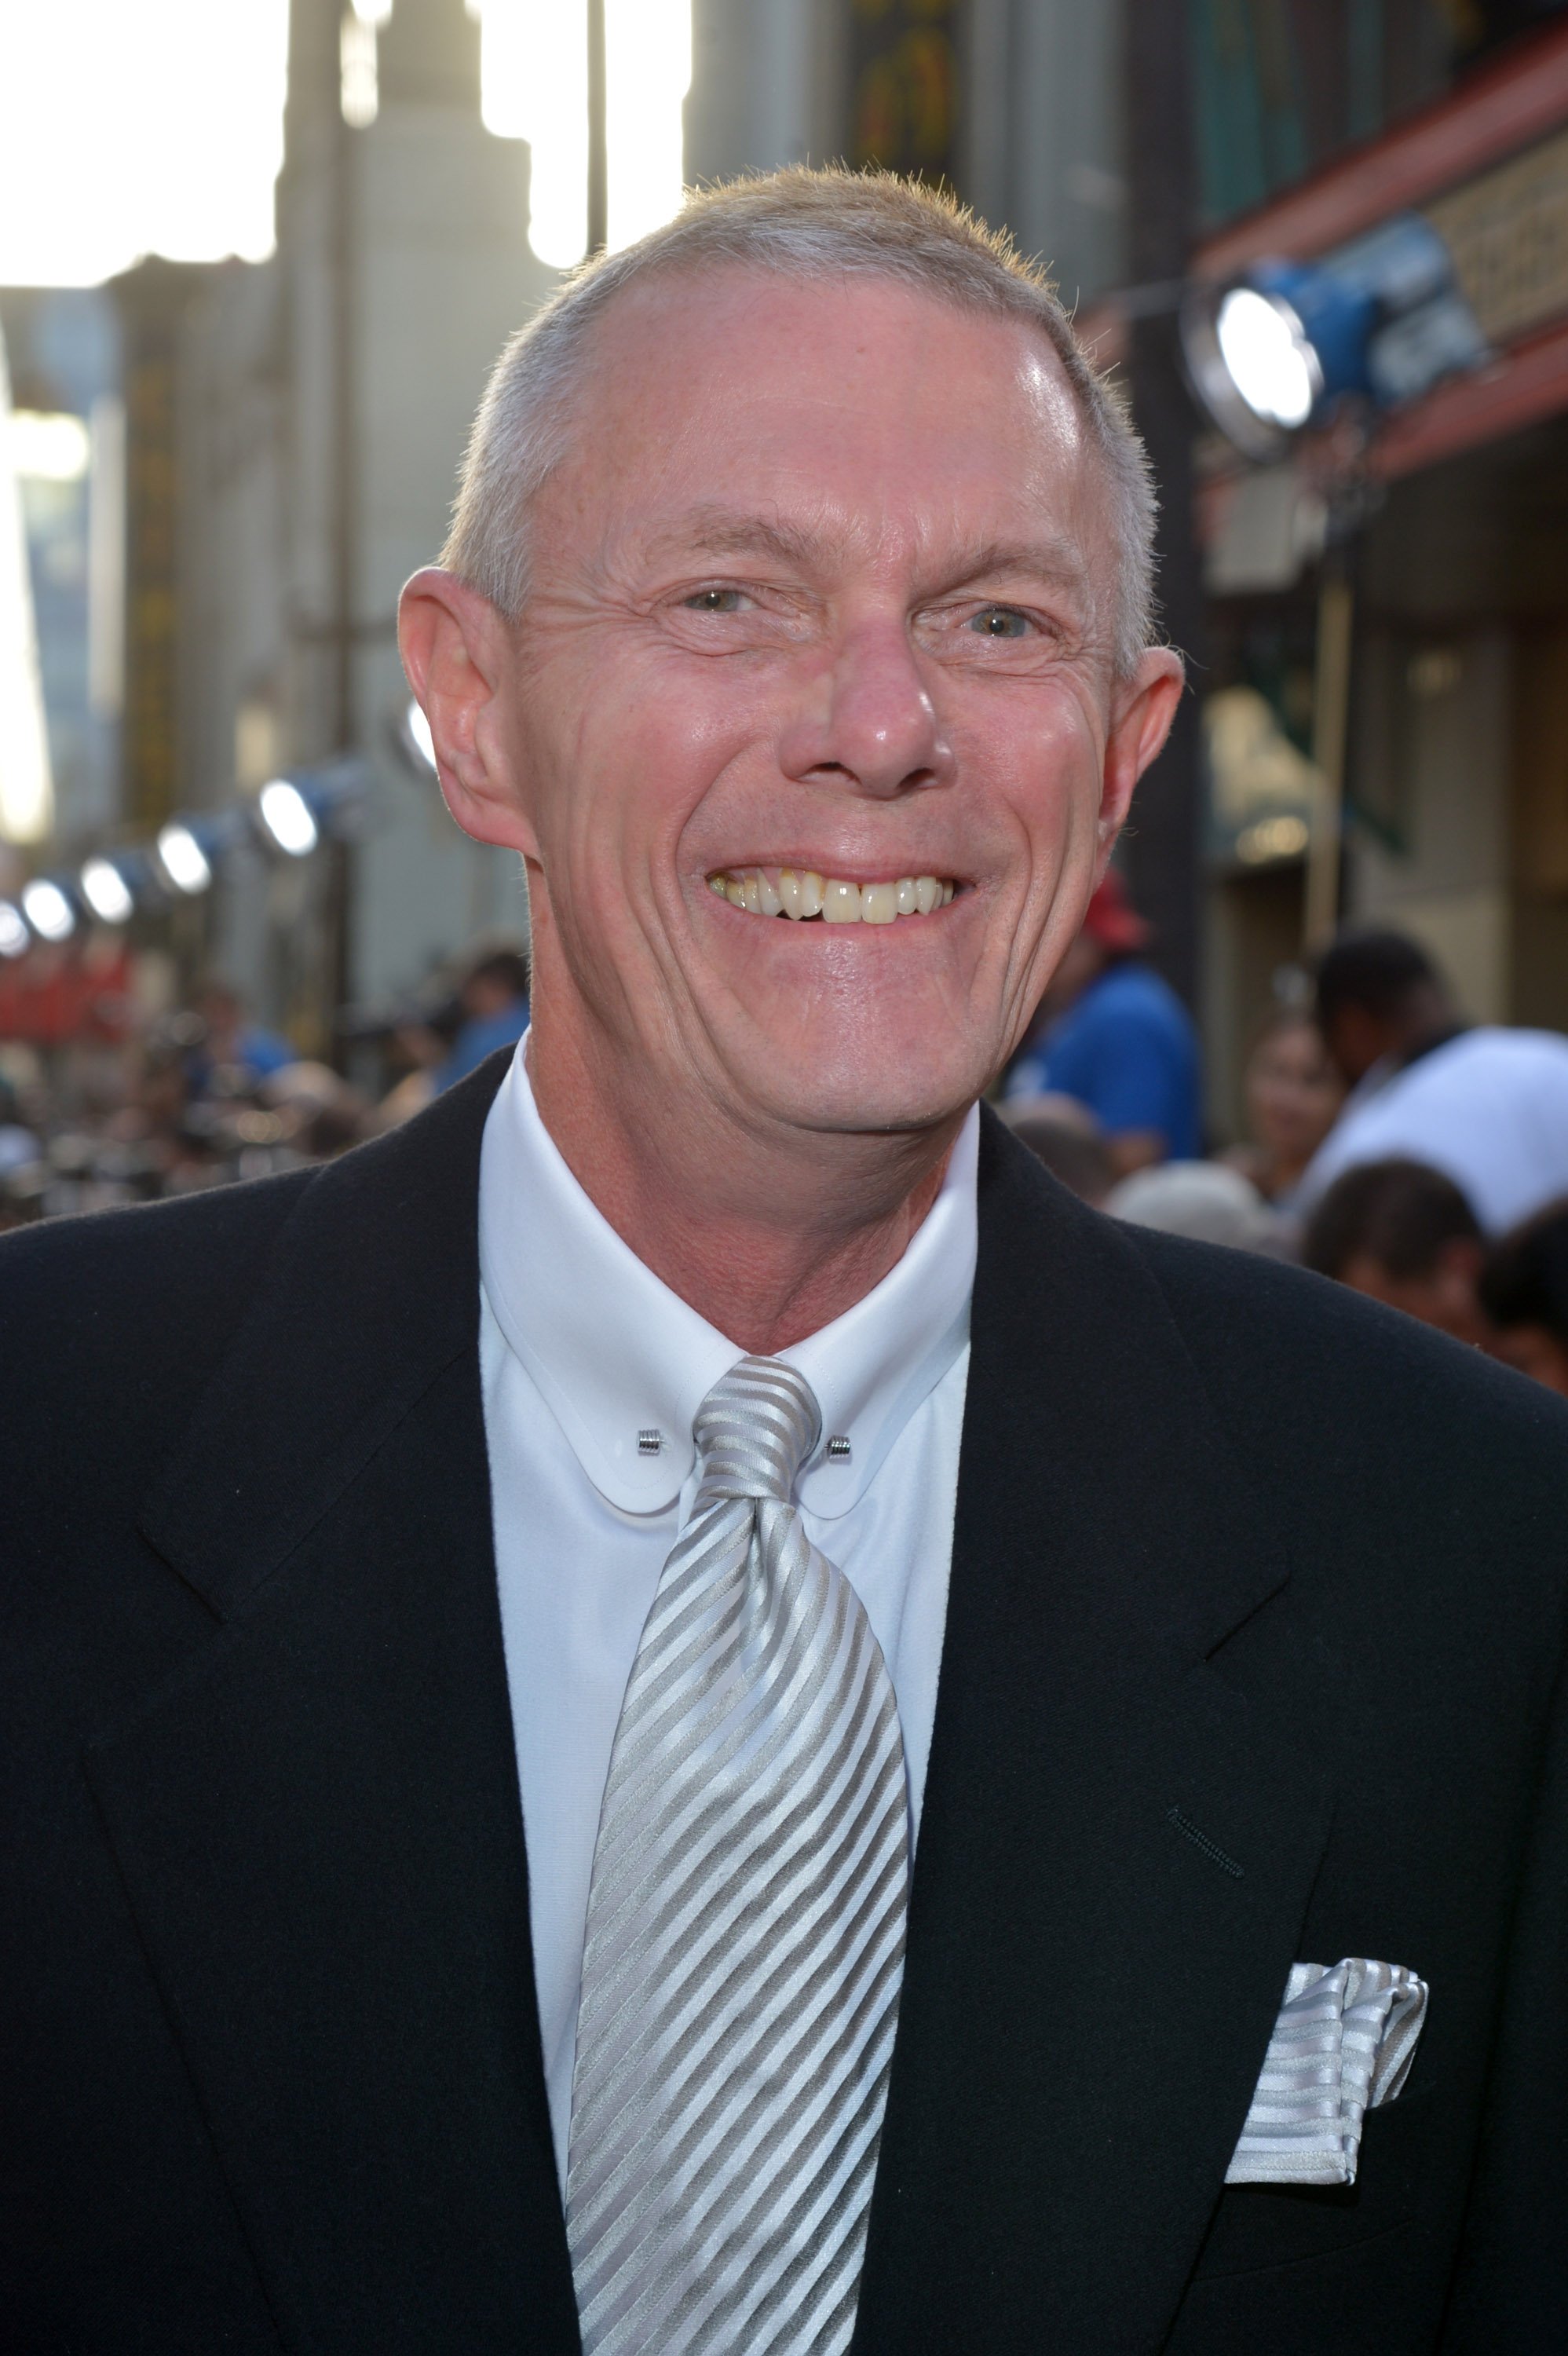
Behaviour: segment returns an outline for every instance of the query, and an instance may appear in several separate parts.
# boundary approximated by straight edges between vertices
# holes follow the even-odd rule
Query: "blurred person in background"
[[[529,1017],[528,958],[521,950],[504,948],[485,952],[471,968],[459,993],[462,1021],[447,1055],[434,1069],[432,1093],[440,1094],[466,1076],[498,1048],[514,1044],[528,1028]]]
[[[1410,1159],[1392,1158],[1358,1165],[1341,1174],[1318,1202],[1302,1235],[1301,1257],[1305,1266],[1474,1346],[1486,1346],[1492,1336],[1478,1290],[1485,1254],[1481,1226],[1463,1193],[1443,1173]]]
[[[116,1147],[135,1147],[144,1154],[149,1168],[165,1174],[174,1164],[178,1139],[186,1122],[192,1098],[190,1039],[187,1028],[197,1029],[191,1017],[177,1013],[153,1025],[126,1053],[122,1100],[104,1121],[104,1138]]]
[[[1167,1159],[1190,1159],[1200,1152],[1200,1054],[1195,1028],[1182,1002],[1144,958],[1152,930],[1132,906],[1119,873],[1112,868],[1092,896],[1083,923],[1041,1003],[1030,1043],[1010,1066],[1005,1092],[1008,1098],[1051,1093],[1072,1097],[1093,1112],[1104,1134],[1113,1170],[1118,1176]]]
[[[198,991],[194,1007],[202,1027],[187,1064],[193,1091],[201,1095],[217,1087],[225,1094],[242,1094],[297,1060],[298,1051],[286,1038],[251,1020],[243,998],[232,983],[211,977]]]
[[[1317,1019],[1329,1054],[1349,1090],[1342,1113],[1302,1179],[1296,1207],[1307,1217],[1341,1173],[1353,1166],[1399,1158],[1444,1173],[1463,1194],[1484,1231],[1499,1234],[1568,1188],[1568,1040],[1546,1031],[1466,1025],[1437,969],[1417,943],[1395,932],[1368,931],[1348,934],[1324,953],[1317,976]]]
[[[368,1134],[382,1134],[425,1108],[437,1094],[437,1075],[451,1055],[464,1018],[461,999],[446,988],[434,1001],[421,1000],[398,1007],[388,1023],[375,1030],[382,1050],[385,1073],[395,1074],[368,1117]]]
[[[1488,1253],[1480,1276],[1479,1299],[1494,1331],[1491,1344],[1494,1354],[1540,1383],[1568,1397],[1568,1199],[1563,1197],[1499,1240]]]
[[[1092,1113],[1072,1098],[1059,1095],[1008,1098],[1001,1109],[1010,1130],[1051,1174],[1081,1200],[1096,1208],[1103,1207],[1116,1178],[1104,1139]]]
[[[261,1104],[277,1116],[276,1136],[259,1129],[256,1136],[286,1147],[294,1158],[313,1162],[333,1159],[369,1133],[370,1108],[364,1097],[327,1066],[317,1061],[295,1060],[271,1076],[257,1092]]]
[[[22,1119],[17,1092],[8,1077],[0,1072],[0,1176],[37,1162],[42,1151],[40,1141]]]
[[[1243,1086],[1249,1138],[1219,1158],[1249,1179],[1264,1200],[1286,1212],[1308,1166],[1332,1128],[1344,1100],[1345,1087],[1309,1012],[1299,1008],[1280,1008],[1268,1017],[1257,1033],[1244,1068]]]
[[[1112,1215],[1139,1226],[1198,1241],[1282,1256],[1280,1226],[1257,1189],[1242,1173],[1219,1162],[1189,1162],[1165,1163],[1129,1174],[1113,1189],[1104,1206]]]

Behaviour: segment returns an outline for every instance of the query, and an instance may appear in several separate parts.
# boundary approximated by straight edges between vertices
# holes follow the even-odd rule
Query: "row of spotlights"
[[[15,958],[25,953],[33,936],[50,943],[63,942],[76,930],[78,916],[71,896],[59,882],[43,876],[27,883],[20,895],[20,906],[0,899],[0,958]],[[271,848],[290,858],[303,858],[314,851],[321,840],[321,823],[304,792],[292,780],[279,776],[261,787],[255,815]],[[162,829],[156,840],[156,866],[170,887],[186,897],[195,897],[210,888],[214,866],[208,849],[189,823],[175,819]],[[135,896],[120,864],[101,854],[85,862],[74,886],[82,903],[102,923],[115,926],[128,922],[135,911]]]

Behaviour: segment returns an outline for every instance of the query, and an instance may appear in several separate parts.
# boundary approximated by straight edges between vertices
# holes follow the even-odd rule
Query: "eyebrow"
[[[805,566],[817,561],[823,553],[823,541],[808,531],[757,514],[705,506],[690,512],[679,524],[660,537],[658,548],[680,546],[709,556],[763,554],[788,565]]]
[[[821,562],[827,545],[819,534],[759,514],[716,507],[697,509],[660,539],[659,549],[678,547],[709,556],[763,555],[792,568],[807,569]],[[987,541],[961,551],[942,568],[939,594],[992,575],[1019,574],[1083,595],[1092,594],[1092,571],[1082,551],[1065,535],[1047,534],[1040,537]]]
[[[992,540],[962,552],[947,570],[949,587],[958,587],[994,574],[1019,574],[1072,591],[1087,592],[1092,584],[1091,569],[1078,545],[1063,535],[1050,534],[1040,538],[1012,541]]]

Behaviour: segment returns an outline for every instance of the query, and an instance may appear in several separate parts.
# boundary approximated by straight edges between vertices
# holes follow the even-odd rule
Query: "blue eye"
[[[997,605],[991,605],[981,609],[970,617],[967,626],[978,634],[998,640],[1016,640],[1027,635],[1029,627],[1028,617],[1018,610]]]
[[[738,613],[742,605],[742,593],[733,588],[712,587],[700,590],[684,599],[683,604],[689,609],[708,614],[727,615]]]

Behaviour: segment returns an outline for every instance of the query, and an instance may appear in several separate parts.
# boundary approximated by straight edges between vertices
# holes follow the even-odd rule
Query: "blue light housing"
[[[1244,454],[1259,461],[1278,457],[1296,431],[1323,420],[1342,400],[1360,400],[1383,409],[1417,396],[1449,373],[1480,364],[1488,349],[1458,284],[1446,242],[1423,216],[1404,213],[1317,262],[1262,259],[1232,284],[1198,287],[1183,307],[1182,348],[1194,391],[1212,419]]]

